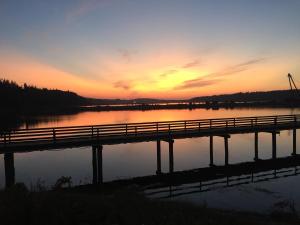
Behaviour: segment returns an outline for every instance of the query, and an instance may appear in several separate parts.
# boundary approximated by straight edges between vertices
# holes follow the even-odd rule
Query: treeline
[[[7,112],[20,114],[21,113],[31,113],[45,111],[54,112],[58,110],[63,110],[75,107],[86,104],[86,99],[80,96],[73,92],[67,91],[55,90],[51,90],[44,88],[38,88],[34,86],[28,85],[26,83],[22,86],[17,84],[16,82],[3,79],[0,79],[0,86],[1,112]]]
[[[191,101],[208,101],[227,102],[231,102],[229,101],[238,102],[285,102],[297,100],[300,98],[300,94],[295,91],[287,90],[275,90],[277,91],[257,92],[243,92],[232,94],[215,95],[211,96],[207,96],[192,98]]]

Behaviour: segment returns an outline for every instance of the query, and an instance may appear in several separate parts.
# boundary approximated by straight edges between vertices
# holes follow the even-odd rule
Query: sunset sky
[[[70,90],[87,97],[106,98],[130,98],[149,97],[171,99],[237,92],[271,90],[288,88],[287,74],[291,72],[300,87],[300,0],[120,0],[75,0],[71,1],[53,0],[0,0],[0,78],[15,80],[20,84],[26,83],[42,87]]]

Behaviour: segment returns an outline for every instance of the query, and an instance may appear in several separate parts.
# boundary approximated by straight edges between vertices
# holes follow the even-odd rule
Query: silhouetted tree
[[[29,85],[25,83],[23,86],[19,86],[16,82],[4,79],[0,79],[0,91],[1,107],[2,111],[7,111],[12,112],[14,111],[19,113],[24,112],[34,112],[42,110],[48,110],[67,108],[79,106],[85,104],[87,100],[80,96],[75,93],[68,91],[55,90],[51,90],[44,88],[38,88],[34,86]]]

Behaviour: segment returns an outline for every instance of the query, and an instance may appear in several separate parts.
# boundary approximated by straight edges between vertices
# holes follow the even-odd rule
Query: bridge
[[[207,136],[221,136],[238,133],[263,132],[268,132],[277,131],[295,128],[299,128],[300,124],[300,115],[282,115],[278,116],[245,117],[231,118],[210,119],[156,122],[137,123],[117,124],[112,124],[88,126],[55,127],[47,128],[20,129],[8,131],[0,133],[0,151],[12,151],[39,150],[49,149],[68,148],[84,146],[100,145],[112,145],[116,144],[165,140],[188,138]]]
[[[231,134],[246,133],[254,133],[254,161],[259,161],[258,146],[258,136],[259,132],[267,132],[272,134],[272,159],[276,159],[277,155],[276,144],[276,135],[282,130],[293,130],[293,144],[292,155],[296,155],[296,133],[300,126],[300,115],[280,115],[276,116],[244,117],[191,120],[171,121],[136,123],[112,124],[85,126],[55,127],[47,128],[18,129],[0,132],[0,153],[4,153],[5,157],[5,168],[9,171],[14,170],[13,165],[13,153],[40,150],[78,147],[85,146],[92,146],[93,168],[93,183],[103,183],[102,158],[103,145],[110,145],[141,142],[156,142],[157,158],[157,168],[156,173],[161,175],[161,141],[165,141],[169,143],[169,173],[174,173],[174,161],[173,146],[176,139],[203,137],[209,137],[210,155],[210,165],[214,167],[213,137],[218,136],[224,137],[224,147],[225,153],[224,162],[225,166],[229,166],[229,153],[228,140]],[[14,172],[12,174],[8,173],[6,177],[10,177],[7,183],[12,183],[14,180]]]

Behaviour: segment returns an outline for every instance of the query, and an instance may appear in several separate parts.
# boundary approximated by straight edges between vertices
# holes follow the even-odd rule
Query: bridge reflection
[[[295,157],[289,157],[273,160],[263,160],[257,166],[257,162],[249,163],[246,167],[246,163],[237,164],[230,169],[224,169],[223,173],[219,174],[217,173],[213,174],[213,171],[209,177],[199,171],[189,171],[183,172],[182,177],[178,176],[176,178],[172,178],[167,182],[165,182],[148,187],[143,190],[146,196],[153,198],[169,198],[211,191],[220,189],[248,184],[268,181],[288,177],[300,175],[300,161],[299,156]],[[240,171],[234,171],[236,167],[245,167]],[[186,179],[189,175],[190,179]]]

